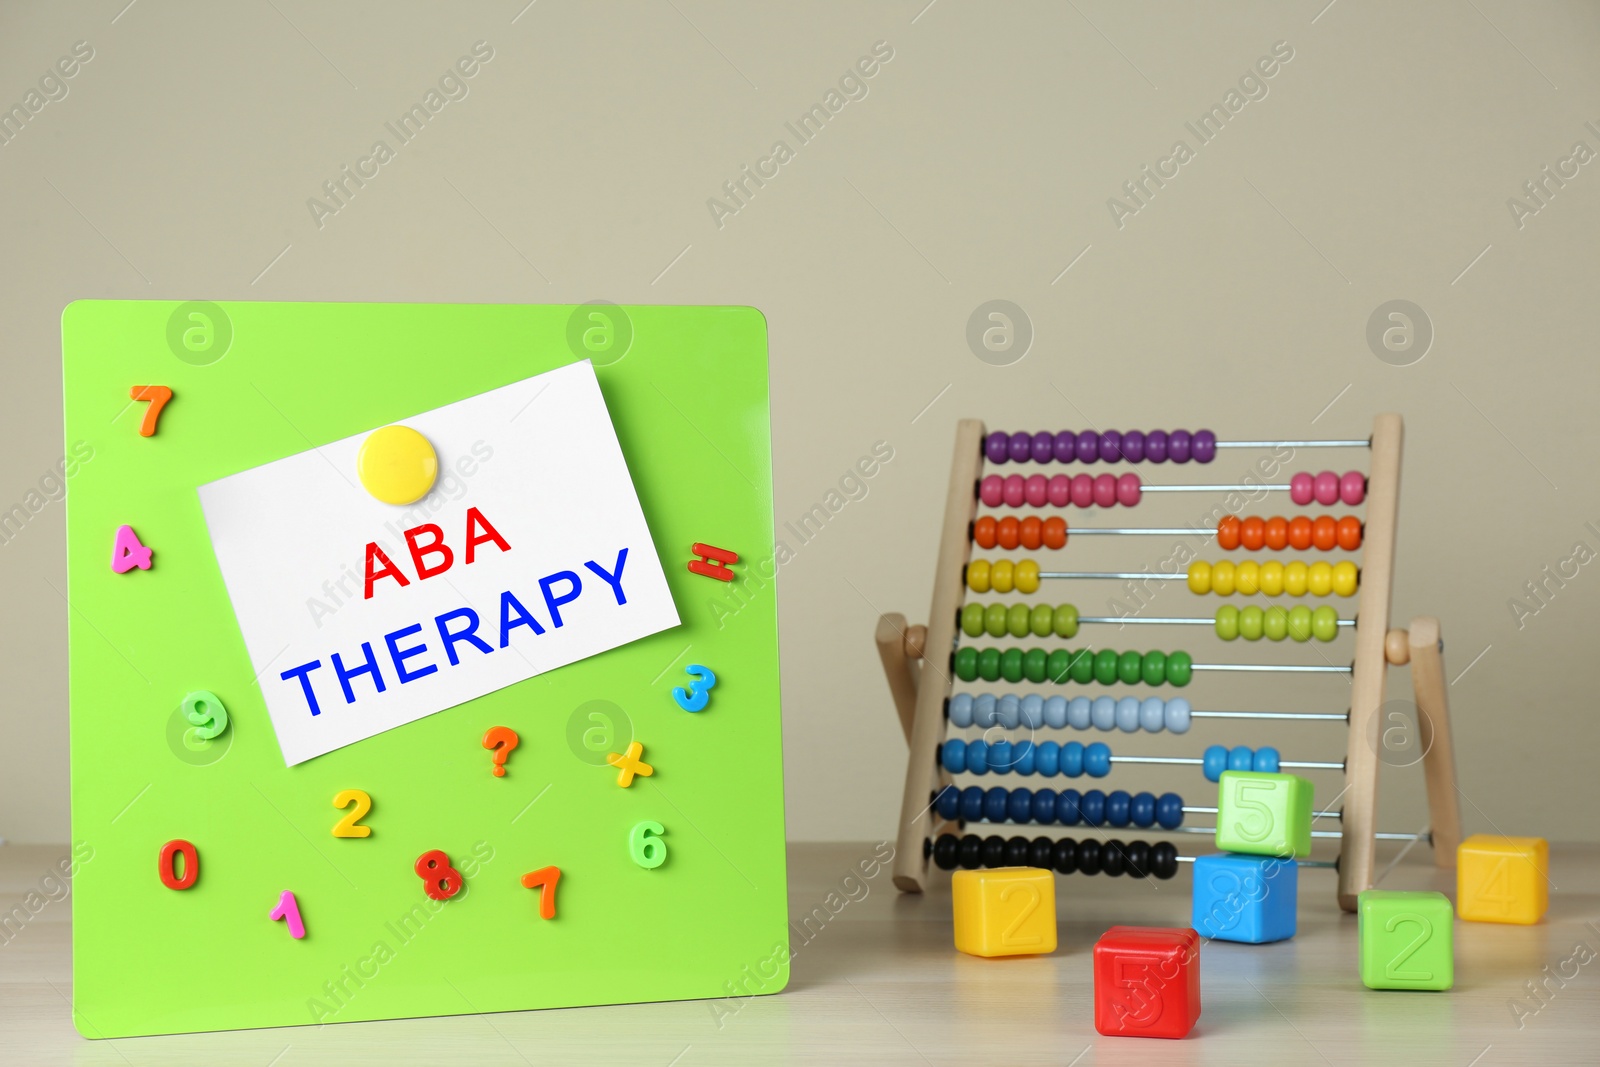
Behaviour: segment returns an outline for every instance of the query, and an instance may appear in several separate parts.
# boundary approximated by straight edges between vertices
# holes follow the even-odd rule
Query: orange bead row
[[[1019,519],[1011,516],[998,519],[986,515],[976,520],[973,527],[973,540],[980,547],[987,549],[995,548],[1014,549],[1020,546],[1029,549],[1044,547],[1059,549],[1066,545],[1068,537],[1066,521],[1058,516],[1042,520],[1034,515]]]
[[[1244,549],[1256,552],[1264,547],[1276,551],[1288,548],[1303,551],[1313,548],[1330,552],[1336,548],[1352,551],[1359,549],[1363,538],[1363,525],[1357,517],[1349,515],[1336,519],[1329,514],[1316,517],[1297,516],[1292,519],[1277,516],[1266,518],[1229,516],[1220,519],[1217,529],[1217,545],[1224,550]]]

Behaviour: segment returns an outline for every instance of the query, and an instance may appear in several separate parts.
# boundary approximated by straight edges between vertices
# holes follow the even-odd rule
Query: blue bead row
[[[1111,730],[1186,733],[1190,726],[1191,707],[1184,698],[1169,699],[1101,696],[1097,698],[1006,694],[1001,695],[960,693],[949,698],[948,713],[951,724],[958,727],[1060,728]]]
[[[1279,771],[1279,754],[1275,748],[1265,746],[1253,752],[1248,746],[1238,746],[1230,750],[1222,745],[1214,745],[1207,748],[1204,754],[1203,770],[1208,780],[1216,782],[1224,771],[1249,771],[1275,773]]]
[[[1081,794],[1073,789],[1055,790],[993,787],[987,790],[973,785],[962,789],[947,785],[936,796],[935,807],[940,817],[949,820],[1052,824],[1124,827],[1130,825],[1147,828],[1157,825],[1170,831],[1182,825],[1183,801],[1176,793],[1166,793],[1159,797],[1147,791],[1132,795],[1120,790],[1107,794],[1099,790],[1090,790]]]
[[[946,772],[982,775],[986,773],[1077,777],[1084,774],[1097,778],[1107,776],[1111,765],[1111,751],[1106,744],[1099,742],[1084,745],[1076,741],[1060,744],[1052,740],[1036,743],[1029,739],[1013,742],[1006,740],[987,742],[981,739],[949,738],[940,748],[940,764]],[[1242,745],[1229,749],[1219,744],[1206,748],[1202,768],[1207,781],[1218,782],[1224,771],[1253,771],[1275,773],[1279,770],[1279,752],[1268,745],[1256,751]]]
[[[980,739],[966,740],[952,737],[943,744],[940,754],[942,768],[952,773],[984,774],[992,771],[998,774],[1012,773],[1031,775],[1077,777],[1084,774],[1094,777],[1104,777],[1110,770],[1110,748],[1097,741],[1086,746],[1075,740],[1062,745],[1052,740],[1035,744],[1032,740],[986,742]]]

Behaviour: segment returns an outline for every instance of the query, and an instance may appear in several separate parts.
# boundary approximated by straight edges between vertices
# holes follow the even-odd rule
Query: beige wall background
[[[1600,219],[1600,8],[1583,3],[1275,3],[1190,5],[908,3],[767,5],[671,0],[605,5],[516,0],[471,5],[105,2],[0,9],[0,104],[19,103],[80,40],[93,52],[2,148],[6,414],[0,421],[0,507],[30,512],[0,547],[7,610],[0,617],[0,835],[18,842],[68,837],[65,617],[62,512],[47,476],[62,455],[58,313],[73,298],[751,304],[770,321],[777,520],[796,521],[882,440],[894,456],[780,571],[789,833],[795,839],[893,837],[905,757],[870,637],[879,610],[925,616],[955,419],[975,416],[1004,429],[1209,427],[1225,438],[1366,436],[1375,411],[1400,410],[1408,420],[1395,614],[1442,617],[1468,828],[1594,840],[1595,632],[1600,587],[1594,296]],[[396,157],[320,226],[306,202],[359,158],[479,40],[494,56]],[[1219,727],[1171,737],[1112,739],[1116,752],[1197,751],[1204,743],[1277,743],[1286,758],[1339,758],[1336,729],[1265,732]],[[1344,683],[1253,679],[1190,689],[1196,705],[1343,710]],[[1009,366],[979,360],[967,341],[969,317],[994,298],[1020,307],[1033,339]],[[1394,830],[1425,825],[1419,767],[1385,772],[1381,823]],[[807,144],[787,129],[876,46],[893,57],[839,93],[846,102]],[[1111,647],[1173,647],[1244,660],[1260,646],[1225,647],[1200,629],[1101,637]],[[1393,299],[1413,302],[1411,345],[1381,360],[1367,338],[1373,312]],[[1083,546],[1083,565],[1153,566],[1174,548],[1158,538]],[[740,207],[721,191],[783,140],[794,155]],[[1122,191],[1182,139],[1194,154],[1140,205]],[[1208,144],[1185,129],[1233,90],[1246,102]],[[1156,597],[1153,613],[1210,613],[1218,603],[1173,590]],[[1202,513],[1188,501],[1109,517],[1159,523]],[[1204,781],[1188,772],[1147,779],[1203,803]],[[1119,593],[1115,587],[1063,593],[1089,611]],[[1240,85],[1275,45],[1293,58]],[[1365,456],[1310,457],[1308,468],[1365,466]],[[1228,455],[1207,473],[1236,477],[1248,461]],[[1200,478],[1170,466],[1140,469],[1150,479]]]

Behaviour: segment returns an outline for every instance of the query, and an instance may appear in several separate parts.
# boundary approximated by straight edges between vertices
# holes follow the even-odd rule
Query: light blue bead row
[[[957,727],[1060,728],[1159,732],[1164,729],[1179,734],[1187,732],[1192,721],[1189,701],[1182,698],[1171,699],[1100,696],[1096,698],[1006,694],[1002,695],[961,693],[950,697],[948,714],[951,724]]]

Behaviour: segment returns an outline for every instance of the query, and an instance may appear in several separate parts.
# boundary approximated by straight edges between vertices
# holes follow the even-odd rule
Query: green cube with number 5
[[[1217,847],[1228,852],[1286,858],[1309,856],[1311,847],[1312,784],[1307,780],[1291,774],[1239,771],[1221,773],[1215,840]]]
[[[1360,972],[1363,984],[1373,989],[1449,990],[1453,984],[1453,908],[1443,893],[1370,890],[1358,894]]]

